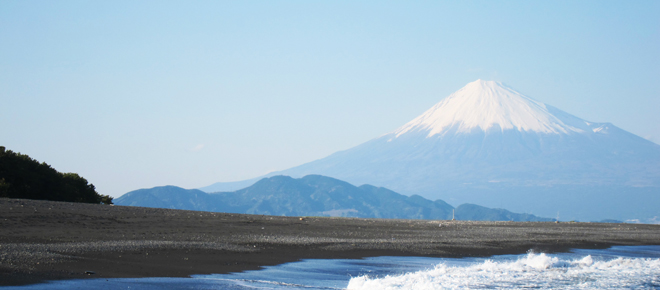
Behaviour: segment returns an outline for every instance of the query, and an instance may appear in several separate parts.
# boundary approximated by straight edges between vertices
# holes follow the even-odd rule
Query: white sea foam
[[[374,278],[363,276],[352,278],[346,289],[376,289],[380,290],[393,289],[500,289],[525,288],[548,289],[656,289],[660,288],[660,259],[642,258],[627,258],[595,259],[588,255],[578,259],[563,259],[544,254],[530,253],[516,260],[488,260],[465,266],[452,266],[442,263],[432,269],[399,275]]]

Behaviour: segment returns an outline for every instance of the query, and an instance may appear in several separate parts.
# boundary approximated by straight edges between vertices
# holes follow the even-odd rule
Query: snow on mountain
[[[356,185],[367,184],[385,187],[406,195],[417,194],[430,199],[441,199],[453,204],[471,203],[552,217],[559,211],[572,218],[595,220],[610,218],[623,219],[660,216],[660,146],[608,123],[596,123],[587,121],[523,95],[497,82],[478,80],[469,84],[442,100],[426,112],[396,130],[357,146],[308,163],[268,175],[287,175],[297,178],[312,174],[330,176]],[[222,187],[221,183],[203,189],[209,192]]]
[[[498,82],[478,80],[470,83],[441,101],[418,117],[399,128],[394,132],[397,137],[408,132],[413,132],[417,131],[428,132],[427,138],[448,132],[450,128],[457,126],[457,133],[469,132],[476,128],[486,131],[492,128],[501,130],[514,129],[521,131],[530,131],[544,133],[557,133],[584,132],[579,128],[566,123],[549,111],[545,104],[531,99],[505,86]],[[579,118],[570,123],[581,123]]]

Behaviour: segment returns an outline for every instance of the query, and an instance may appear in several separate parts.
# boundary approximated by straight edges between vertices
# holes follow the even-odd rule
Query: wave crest
[[[357,290],[362,289],[458,289],[493,288],[515,288],[530,287],[542,289],[559,288],[582,289],[612,289],[629,288],[656,289],[660,287],[660,259],[640,258],[623,258],[596,260],[590,255],[577,259],[568,260],[545,254],[529,253],[519,259],[499,261],[489,260],[466,266],[450,266],[446,264],[438,264],[432,269],[399,275],[378,278],[366,276],[356,277],[350,280],[347,289]]]

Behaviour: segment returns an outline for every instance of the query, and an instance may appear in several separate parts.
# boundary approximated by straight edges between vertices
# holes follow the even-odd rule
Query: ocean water
[[[273,266],[258,270],[227,274],[195,275],[190,278],[90,279],[55,281],[41,284],[15,287],[0,287],[0,289],[239,289],[373,289],[381,290],[392,289],[519,289],[523,288],[544,289],[660,289],[660,246],[632,246],[628,247],[614,247],[603,250],[590,250],[576,249],[568,253],[549,254],[532,252],[521,255],[504,255],[485,258],[462,258],[458,259],[417,257],[377,257],[361,259],[345,259],[325,260],[313,259]]]

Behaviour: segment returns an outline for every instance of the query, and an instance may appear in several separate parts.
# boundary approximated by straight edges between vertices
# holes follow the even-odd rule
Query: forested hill
[[[0,146],[0,197],[60,201],[92,203],[99,203],[112,204],[112,198],[107,195],[101,195],[96,192],[94,185],[90,183],[84,178],[75,173],[63,173],[59,172],[46,163],[35,160],[26,155],[7,150],[2,146]]]
[[[552,221],[554,219],[538,217],[528,214],[519,214],[500,209],[494,209],[466,204],[455,208],[441,200],[432,201],[416,195],[410,196],[402,195],[386,188],[364,185],[357,187],[341,180],[319,175],[309,175],[298,179],[287,176],[276,176],[265,178],[246,188],[232,192],[206,193],[196,189],[189,190],[173,186],[166,186],[132,191],[116,199],[116,204],[121,205],[236,213],[294,216],[321,216],[344,217],[447,220],[454,218],[461,220]]]

